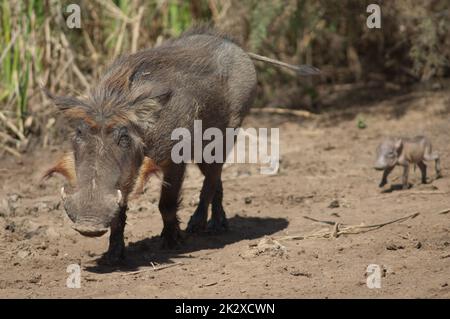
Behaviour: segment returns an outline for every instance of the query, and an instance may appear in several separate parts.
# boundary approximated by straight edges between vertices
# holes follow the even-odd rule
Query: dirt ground
[[[260,175],[258,165],[227,165],[224,171],[224,201],[230,224],[230,231],[220,235],[188,235],[180,250],[172,251],[160,250],[162,221],[157,208],[160,180],[152,177],[144,195],[131,203],[125,232],[127,257],[125,266],[114,268],[97,265],[96,261],[107,248],[107,236],[92,239],[83,237],[74,231],[60,204],[59,194],[62,178],[56,177],[39,186],[39,177],[64,150],[58,149],[35,152],[18,162],[15,158],[2,159],[0,171],[0,297],[41,298],[114,298],[118,297],[157,298],[381,298],[450,298],[450,213],[439,213],[450,208],[450,136],[449,132],[450,92],[422,90],[380,98],[376,97],[362,105],[356,100],[341,106],[337,100],[335,110],[308,117],[253,112],[246,122],[249,127],[280,127],[281,161],[279,174],[272,176]],[[377,187],[382,174],[372,169],[376,145],[384,135],[410,135],[427,134],[432,140],[434,149],[440,151],[444,178],[435,180],[434,163],[428,164],[429,184],[420,184],[419,170],[410,173],[412,186],[409,190],[397,190],[402,169],[396,168],[389,178],[394,190],[383,192]],[[328,238],[292,239],[286,236],[303,236],[333,226],[313,220],[338,222],[343,226],[382,223],[416,213],[421,213],[415,218],[387,225],[377,230]],[[184,200],[179,212],[183,230],[195,207],[202,180],[197,168],[193,166],[188,170],[183,193]],[[381,289],[369,289],[366,284],[366,269],[372,263],[382,268]],[[67,267],[71,264],[81,264],[81,289],[66,288]],[[358,118],[368,126],[363,129],[357,127]]]

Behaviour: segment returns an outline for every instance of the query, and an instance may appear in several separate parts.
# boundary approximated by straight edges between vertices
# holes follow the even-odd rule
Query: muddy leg
[[[120,211],[117,217],[112,221],[111,226],[111,232],[109,240],[109,247],[107,252],[103,256],[100,263],[112,265],[117,263],[124,259],[125,255],[124,230],[126,222],[126,211],[128,207],[125,206],[120,208]]]
[[[210,220],[207,225],[207,231],[210,232],[217,233],[222,232],[228,230],[228,223],[226,217],[225,211],[224,211],[222,203],[223,199],[223,192],[222,181],[219,179],[215,194],[212,200],[212,215]]]
[[[409,164],[405,164],[404,166],[403,164],[404,171],[403,169],[402,184],[402,188],[405,190],[409,188],[408,182],[409,170]]]
[[[163,239],[163,248],[175,248],[179,243],[180,238],[181,240],[180,234],[179,221],[177,215],[177,211],[180,201],[180,191],[183,181],[185,169],[185,164],[175,164],[173,163],[164,169],[164,175],[159,204],[159,209],[162,216],[164,226],[161,235]]]
[[[387,184],[387,178],[390,173],[391,173],[394,167],[390,167],[386,168],[383,172],[383,174],[382,179],[379,185],[379,187],[382,187]]]
[[[425,163],[424,162],[420,162],[417,164],[421,172],[422,179],[422,183],[425,184],[427,183],[427,174],[426,170],[427,172],[427,167]]]
[[[201,191],[200,196],[199,203],[195,211],[191,217],[188,224],[186,231],[193,233],[205,230],[207,219],[208,213],[208,209],[216,190],[220,176],[222,164],[210,164],[202,163],[198,165],[201,171],[205,177]]]

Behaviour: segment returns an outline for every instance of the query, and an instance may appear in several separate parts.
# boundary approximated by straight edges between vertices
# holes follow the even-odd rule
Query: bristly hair
[[[53,99],[60,99],[56,103],[69,119],[83,119],[90,127],[112,127],[117,124],[125,125],[130,124],[141,129],[146,130],[154,123],[161,107],[158,97],[170,94],[169,85],[152,81],[146,70],[148,64],[153,64],[158,66],[163,65],[170,70],[179,66],[170,61],[178,61],[175,57],[167,55],[171,52],[171,43],[176,40],[196,35],[208,35],[232,42],[237,42],[229,36],[205,24],[199,24],[181,34],[178,38],[166,41],[162,46],[150,50],[163,50],[161,54],[156,58],[146,50],[141,51],[120,57],[114,61],[100,80],[90,91],[87,99],[82,101],[72,98],[63,98],[53,97]]]
[[[224,32],[220,31],[213,27],[211,23],[202,23],[194,24],[191,28],[183,32],[178,38],[182,38],[194,35],[208,35],[223,39],[236,44],[240,46],[240,44],[237,39],[228,34]]]
[[[160,88],[156,87],[153,83],[141,81],[137,81],[132,84],[129,79],[133,71],[133,66],[128,62],[122,64],[125,60],[114,63],[110,70],[100,81],[100,83],[91,90],[87,99],[83,101],[72,98],[54,98],[55,103],[69,120],[82,120],[91,127],[97,127],[102,126],[110,128],[118,124],[126,125],[131,124],[135,126],[147,126],[152,124],[151,118],[153,113],[157,111],[161,107],[156,98],[167,93]]]

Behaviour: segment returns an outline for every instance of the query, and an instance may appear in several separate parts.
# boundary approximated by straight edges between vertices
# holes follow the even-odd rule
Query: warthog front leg
[[[417,163],[417,164],[421,172],[422,183],[425,184],[427,183],[427,167],[425,163],[423,162],[422,162]]]
[[[383,172],[383,174],[382,179],[379,185],[380,188],[386,185],[388,181],[387,180],[388,175],[391,173],[394,167],[390,167],[386,168]]]
[[[126,212],[128,208],[127,206],[122,206],[117,216],[113,220],[111,224],[111,232],[109,240],[109,247],[107,252],[103,256],[100,263],[104,264],[108,264],[112,265],[117,263],[124,259],[125,255],[124,230],[126,222]]]
[[[183,182],[185,169],[185,164],[176,164],[172,163],[163,169],[164,175],[163,182],[159,204],[159,209],[162,216],[164,226],[161,235],[163,242],[162,248],[173,248],[177,246],[181,238],[180,234],[179,221],[177,216],[177,212],[180,200],[180,190]]]

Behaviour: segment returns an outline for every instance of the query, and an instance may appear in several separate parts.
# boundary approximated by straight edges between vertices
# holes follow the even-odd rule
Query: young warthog
[[[175,164],[171,159],[171,150],[176,141],[171,139],[172,130],[181,127],[193,132],[194,120],[202,120],[203,130],[214,127],[224,132],[227,127],[235,128],[240,126],[253,101],[256,84],[256,75],[252,59],[287,67],[296,71],[301,75],[318,74],[318,69],[306,66],[294,66],[244,51],[229,39],[209,29],[197,29],[186,33],[155,48],[142,51],[117,59],[85,98],[58,97],[46,92],[68,120],[74,130],[72,141],[73,153],[68,154],[54,167],[48,171],[47,175],[57,172],[67,177],[73,187],[61,190],[65,210],[74,223],[73,228],[84,236],[100,236],[111,229],[109,250],[105,255],[105,261],[114,262],[124,257],[124,231],[128,198],[137,181],[139,190],[151,172],[162,170],[163,181],[159,204],[164,226],[161,234],[164,246],[173,247],[180,239],[177,211],[186,163]],[[187,231],[221,231],[228,227],[222,203],[223,193],[221,177],[222,163],[203,163],[197,164],[205,177],[201,191],[199,203],[188,224]],[[212,216],[207,224],[208,207],[212,203]]]
[[[400,165],[404,167],[402,181],[403,189],[408,189],[408,178],[410,165],[413,164],[418,166],[422,175],[422,183],[426,183],[426,169],[427,167],[424,161],[435,161],[436,178],[441,177],[440,162],[438,153],[432,151],[431,142],[424,136],[418,136],[411,138],[387,138],[377,147],[376,156],[375,169],[384,171],[379,187],[382,187],[387,184],[387,177],[396,165]]]

